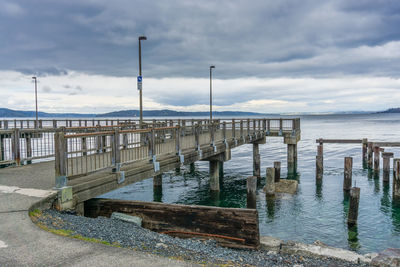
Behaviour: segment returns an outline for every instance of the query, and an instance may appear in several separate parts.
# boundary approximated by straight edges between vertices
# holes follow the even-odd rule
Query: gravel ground
[[[51,229],[60,230],[60,229],[72,231],[74,235],[79,235],[89,238],[94,238],[124,247],[138,251],[147,252],[159,255],[181,259],[209,266],[223,264],[242,266],[348,266],[368,266],[366,265],[360,265],[334,259],[319,259],[315,258],[298,256],[277,254],[278,255],[270,254],[266,251],[242,250],[225,248],[217,246],[215,241],[211,240],[204,241],[193,239],[184,239],[171,237],[167,235],[159,234],[143,228],[131,223],[124,222],[119,220],[101,217],[95,218],[89,218],[68,213],[63,213],[53,210],[46,210],[38,217],[36,222],[46,226]]]

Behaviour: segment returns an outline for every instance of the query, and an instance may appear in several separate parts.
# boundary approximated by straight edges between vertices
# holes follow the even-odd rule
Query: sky
[[[145,35],[148,39],[142,42],[143,104],[145,110],[158,109],[170,109],[182,111],[209,111],[209,65],[215,65],[213,72],[213,110],[222,111],[229,110],[268,113],[288,113],[384,110],[388,108],[399,107],[400,89],[400,0],[323,0],[290,1],[286,0],[242,0],[196,1],[182,0],[156,1],[128,0],[25,0],[0,0],[0,107],[21,110],[35,110],[33,76],[38,76],[38,105],[40,111],[51,112],[99,113],[139,108],[139,97],[136,82],[138,71],[138,36]]]

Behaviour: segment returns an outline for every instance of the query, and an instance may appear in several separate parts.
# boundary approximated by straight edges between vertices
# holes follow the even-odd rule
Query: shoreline
[[[260,250],[242,250],[219,247],[214,240],[183,239],[171,237],[167,235],[157,233],[130,223],[104,217],[90,218],[76,215],[72,213],[63,213],[50,209],[41,212],[31,211],[31,218],[36,225],[43,229],[53,233],[77,239],[144,252],[159,256],[187,261],[194,264],[217,265],[221,264],[263,266],[368,266],[372,256],[360,255],[354,252],[326,246],[322,244],[309,245],[291,241],[286,242],[270,237],[262,237]]]

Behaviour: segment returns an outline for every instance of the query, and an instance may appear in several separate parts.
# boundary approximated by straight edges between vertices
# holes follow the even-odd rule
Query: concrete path
[[[148,266],[194,266],[191,264],[140,252],[77,240],[52,234],[37,227],[31,220],[28,214],[28,209],[35,203],[52,193],[54,174],[47,167],[52,163],[45,163],[36,166],[32,165],[16,168],[8,168],[0,169],[0,266]]]

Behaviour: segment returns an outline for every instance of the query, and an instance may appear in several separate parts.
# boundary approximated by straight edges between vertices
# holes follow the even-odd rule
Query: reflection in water
[[[211,202],[213,206],[220,206],[220,191],[210,191],[210,202]]]
[[[322,194],[323,180],[321,179],[316,179],[316,191],[315,196],[316,194],[316,199],[321,200],[323,200]]]
[[[349,248],[356,251],[361,247],[359,243],[358,236],[358,229],[357,225],[353,225],[348,227],[348,242]]]
[[[163,194],[162,190],[162,186],[153,186],[153,201],[156,202],[162,202],[162,198]]]
[[[389,195],[390,187],[388,183],[383,183],[383,192],[381,200],[381,210],[385,213],[389,215],[390,213],[391,207],[390,209],[391,202],[390,193]]]
[[[374,191],[375,193],[379,193],[380,189],[379,172],[377,175],[375,172],[373,177],[374,179]]]
[[[392,202],[392,215],[391,213],[392,218],[392,222],[394,230],[396,233],[400,233],[400,198],[394,198]]]
[[[272,220],[274,218],[275,212],[275,197],[273,196],[267,196],[266,199],[267,214],[268,218]]]
[[[349,208],[350,192],[348,191],[343,191],[343,199],[342,203],[343,207],[343,218],[345,223],[347,223],[347,220]]]

